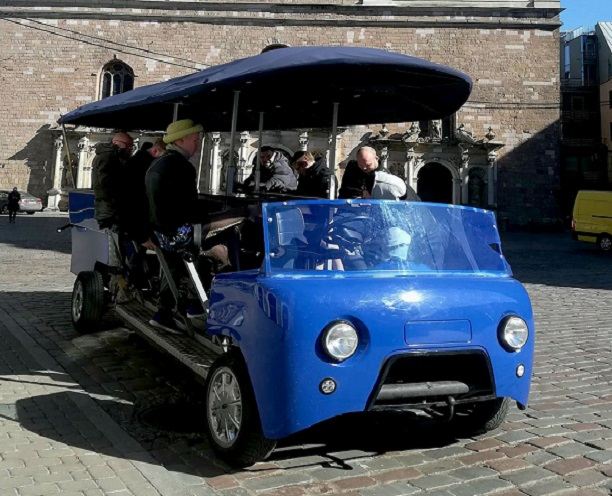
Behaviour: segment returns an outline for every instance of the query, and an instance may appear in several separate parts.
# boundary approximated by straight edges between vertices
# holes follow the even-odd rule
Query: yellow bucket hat
[[[166,134],[163,139],[164,142],[168,144],[194,133],[198,133],[202,131],[204,127],[200,124],[194,124],[193,120],[187,119],[176,121],[169,125],[167,129]]]

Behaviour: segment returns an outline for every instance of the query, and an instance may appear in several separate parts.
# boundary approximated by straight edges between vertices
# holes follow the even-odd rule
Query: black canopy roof
[[[237,130],[254,130],[258,128],[259,112],[265,112],[264,125],[266,129],[328,128],[332,121],[333,102],[339,102],[338,126],[437,119],[454,113],[465,103],[471,91],[472,81],[468,76],[454,69],[417,58],[372,48],[341,47],[295,47],[278,49],[210,68],[196,73],[147,86],[85,105],[61,117],[59,123],[131,130],[164,130],[173,119],[174,104],[179,103],[178,119],[190,118],[202,124],[207,131],[230,131],[234,91],[240,91]]]

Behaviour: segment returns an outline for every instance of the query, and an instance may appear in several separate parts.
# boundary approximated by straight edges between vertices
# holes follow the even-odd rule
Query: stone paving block
[[[530,496],[545,496],[565,492],[572,489],[572,485],[559,479],[560,480],[552,480],[545,483],[540,483],[536,484],[526,487],[522,487],[521,490]]]
[[[498,472],[503,473],[511,472],[528,468],[532,466],[529,462],[521,459],[515,459],[501,458],[496,460],[492,460],[486,463],[487,466],[494,470]]]
[[[316,469],[309,472],[313,479],[321,481],[327,481],[345,477],[350,477],[358,475],[364,475],[369,472],[360,466],[350,466],[345,468],[339,467],[333,467]]]
[[[414,494],[420,491],[418,488],[402,483],[391,483],[389,484],[379,485],[374,487],[362,489],[360,492],[360,496],[404,496]]]
[[[60,488],[56,484],[50,483],[39,483],[32,486],[20,488],[18,492],[19,492],[20,496],[43,496],[55,494],[60,494]]]
[[[610,478],[601,472],[597,470],[593,469],[594,470],[586,470],[582,472],[569,475],[564,478],[570,484],[574,486],[581,487],[593,486],[601,484],[610,480]]]
[[[598,450],[599,449],[588,446],[581,443],[571,443],[567,444],[550,448],[546,450],[553,454],[563,458],[567,458],[583,456]]]
[[[381,472],[376,473],[371,475],[374,479],[383,484],[390,483],[388,482],[402,481],[414,479],[422,476],[423,474],[417,469],[410,467]]]
[[[455,477],[464,481],[468,481],[490,477],[493,477],[497,475],[496,471],[488,468],[482,467],[467,467],[450,471],[446,474],[452,477]]]
[[[289,474],[273,475],[268,477],[246,480],[242,484],[247,490],[258,491],[269,490],[292,485],[311,482],[315,476],[314,474],[310,475],[303,473],[295,473],[293,474]]]
[[[338,488],[340,491],[355,490],[359,490],[376,485],[376,481],[372,477],[366,476],[358,476],[356,477],[351,477],[339,480],[333,482],[333,486]]]
[[[443,474],[436,474],[434,475],[427,475],[410,481],[411,484],[419,488],[429,491],[429,490],[442,488],[456,484],[461,483],[461,479],[447,475]]]
[[[545,468],[558,474],[564,476],[574,472],[576,472],[590,468],[597,464],[593,461],[585,458],[578,457],[574,458],[554,461],[546,465]]]
[[[557,474],[542,468],[537,467],[533,467],[502,475],[502,478],[509,481],[520,488],[524,486],[538,482],[545,479],[554,478],[558,478]]]
[[[497,493],[502,490],[512,488],[512,484],[507,481],[499,479],[495,479],[484,479],[466,482],[457,486],[449,488],[449,491],[456,496],[471,496],[488,494],[493,493]]]
[[[357,464],[362,467],[366,470],[371,471],[387,470],[396,469],[403,467],[402,463],[395,459],[390,457],[383,458],[370,458],[372,459],[358,461]]]
[[[523,459],[530,464],[539,466],[543,466],[555,460],[561,459],[557,456],[552,454],[545,451],[538,451],[526,455]]]
[[[465,466],[464,462],[457,459],[446,459],[439,461],[434,461],[418,468],[419,471],[426,475],[436,474],[438,473],[447,472],[454,469],[460,468]]]

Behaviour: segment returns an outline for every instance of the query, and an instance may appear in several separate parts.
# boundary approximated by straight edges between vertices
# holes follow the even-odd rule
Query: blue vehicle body
[[[409,382],[411,376],[423,381],[428,378],[410,367],[429,368],[438,380],[471,379],[477,375],[490,376],[488,396],[512,398],[522,405],[527,405],[534,348],[534,327],[532,310],[526,290],[513,278],[501,251],[493,214],[482,210],[444,205],[353,201],[345,202],[313,201],[264,206],[263,217],[270,227],[266,232],[266,259],[263,270],[217,275],[211,292],[208,333],[229,336],[237,343],[245,359],[252,382],[265,436],[272,439],[283,437],[340,414],[364,411],[374,407],[377,391],[393,366],[395,375],[406,374],[399,382]],[[429,242],[443,242],[445,246],[430,246],[445,254],[443,260],[431,255],[428,262],[406,270],[328,270],[320,264],[310,270],[294,266],[275,266],[274,247],[287,232],[293,237],[303,236],[291,225],[285,232],[275,218],[287,211],[311,212],[319,205],[322,209],[312,220],[317,225],[326,217],[330,227],[345,205],[365,208],[369,214],[381,214],[383,224],[405,222],[404,228],[415,233],[427,225]],[[359,344],[355,355],[342,362],[333,361],[322,349],[321,338],[325,327],[337,320],[349,321],[359,333]],[[521,351],[508,351],[497,336],[500,322],[509,315],[521,317],[529,327],[529,339]],[[333,394],[323,394],[319,384],[330,377],[338,384]],[[374,221],[366,229],[374,241],[378,225]],[[516,377],[519,364],[526,368],[522,377]]]

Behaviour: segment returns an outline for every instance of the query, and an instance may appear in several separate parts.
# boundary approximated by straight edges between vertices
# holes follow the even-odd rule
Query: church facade
[[[387,169],[405,179],[426,200],[484,207],[497,211],[499,221],[508,224],[546,224],[556,222],[559,216],[559,0],[414,0],[190,1],[122,0],[56,0],[47,2],[8,0],[0,6],[0,39],[3,47],[0,116],[0,190],[16,186],[44,199],[50,208],[60,207],[69,188],[90,186],[95,144],[109,139],[114,130],[68,128],[65,135],[56,122],[61,115],[81,105],[123,91],[172,78],[280,46],[325,45],[373,47],[411,55],[454,67],[468,74],[475,81],[471,98],[458,112],[439,121],[392,124],[384,122],[340,130],[332,137],[329,129],[268,130],[264,142],[288,154],[301,149],[321,155],[328,153],[335,138],[339,178],[360,145],[374,145]],[[229,136],[207,128],[202,153],[194,159],[202,192],[222,191],[229,154]],[[240,130],[235,143],[238,178],[248,176],[256,153],[257,130]],[[158,136],[132,134],[141,142]]]

